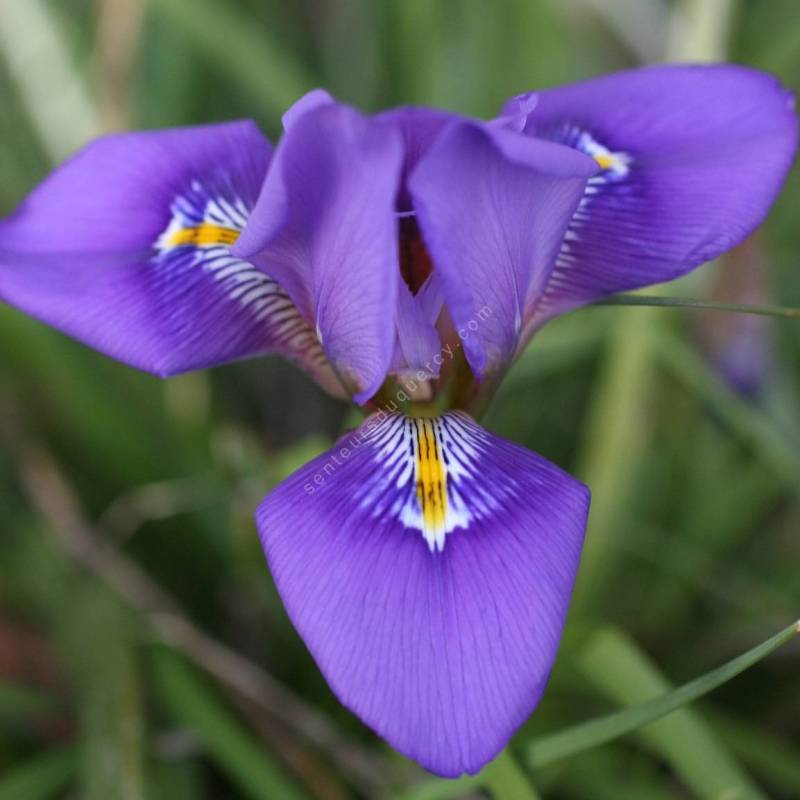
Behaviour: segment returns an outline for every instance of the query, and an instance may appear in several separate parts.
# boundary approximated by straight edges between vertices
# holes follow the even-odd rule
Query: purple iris
[[[276,351],[298,363],[329,391],[367,406],[373,412],[362,425],[267,495],[256,515],[264,550],[290,617],[340,700],[399,750],[441,776],[475,772],[498,753],[540,700],[555,658],[579,561],[589,504],[587,488],[537,455],[491,434],[474,421],[510,364],[546,320],[605,295],[673,279],[739,243],[762,222],[792,162],[798,134],[792,99],[771,76],[737,66],[646,68],[511,99],[496,120],[485,122],[427,108],[401,108],[368,117],[316,90],[299,101],[284,117],[284,134],[274,151],[252,122],[107,136],[87,146],[40,185],[0,227],[0,297],[122,362],[164,376]]]

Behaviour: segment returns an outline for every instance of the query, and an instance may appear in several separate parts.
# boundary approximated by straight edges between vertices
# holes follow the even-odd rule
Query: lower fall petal
[[[584,197],[572,220],[546,292],[527,323],[522,342],[550,318],[603,296],[673,280],[744,241],[763,221],[783,183],[797,150],[798,126],[793,97],[772,76],[750,68],[729,64],[648,66],[540,92],[525,121],[525,134],[563,142],[593,157],[602,171],[590,180]],[[527,95],[508,103],[505,114],[517,112]]]
[[[271,158],[271,147],[253,122],[241,121],[216,125],[109,135],[89,144],[40,184],[10,217],[0,221],[0,299],[106,354],[135,367],[164,376],[275,351],[299,363],[334,394],[342,391],[323,354],[315,333],[273,277],[230,253],[247,222]]]
[[[579,561],[589,502],[587,488],[534,453],[490,434],[461,412],[419,420],[380,412],[276,488],[256,513],[261,538],[276,584],[294,624],[340,701],[401,752],[443,777],[475,772],[497,755],[540,700],[554,662]]]

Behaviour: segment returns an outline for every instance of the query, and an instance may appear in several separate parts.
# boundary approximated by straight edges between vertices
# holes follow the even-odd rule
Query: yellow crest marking
[[[416,453],[416,490],[417,498],[422,514],[423,525],[430,533],[435,534],[445,529],[447,506],[447,472],[442,456],[440,444],[437,438],[433,421],[426,419],[415,419],[417,444]]]
[[[593,156],[597,164],[603,169],[609,169],[615,165],[617,161],[616,157],[610,154],[598,154]]]
[[[239,236],[239,230],[207,223],[203,223],[197,226],[186,228],[180,228],[170,235],[166,243],[168,247],[175,247],[187,245],[198,246],[226,245],[231,246],[236,242]]]

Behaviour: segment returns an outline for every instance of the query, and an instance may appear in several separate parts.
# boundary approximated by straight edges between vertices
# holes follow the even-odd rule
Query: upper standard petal
[[[259,507],[257,520],[263,546],[288,613],[338,698],[392,745],[433,772],[449,777],[475,772],[496,756],[537,704],[545,688],[556,655],[580,555],[589,502],[587,488],[534,453],[490,434],[461,412],[422,420],[380,412],[276,488]]]
[[[376,120],[397,131],[402,138],[404,155],[400,184],[395,207],[398,215],[399,237],[399,267],[402,280],[399,286],[396,322],[398,338],[393,372],[399,374],[423,371],[432,379],[440,374],[436,362],[442,351],[442,342],[435,326],[444,308],[443,298],[433,306],[428,302],[431,297],[430,284],[439,280],[432,277],[436,267],[432,260],[421,231],[409,190],[409,176],[437,139],[452,121],[463,118],[449,112],[426,107],[405,106],[381,112],[375,116]]]
[[[544,291],[570,219],[582,198],[587,179],[598,171],[592,159],[561,145],[533,139],[505,129],[471,121],[451,123],[417,164],[409,180],[413,208],[442,284],[447,308],[460,335],[469,364],[478,375],[501,370],[514,356],[523,322]]]
[[[400,187],[397,199],[397,211],[402,214],[414,211],[408,191],[408,179],[415,167],[430,149],[449,124],[456,120],[464,120],[463,116],[435,108],[416,106],[404,106],[383,111],[375,115],[375,119],[397,131],[402,138],[404,155]]]
[[[331,364],[361,403],[375,394],[386,376],[394,351],[398,272],[398,231],[395,206],[403,155],[401,136],[348,107],[327,101],[308,103],[309,108],[293,117],[279,145],[250,221],[234,248],[234,253],[251,260],[276,277],[302,313],[313,319],[323,348]]]

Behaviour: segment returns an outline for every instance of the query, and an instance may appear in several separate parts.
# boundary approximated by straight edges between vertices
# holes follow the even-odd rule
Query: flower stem
[[[485,781],[485,786],[496,800],[539,800],[539,795],[531,783],[528,777],[518,764],[507,748],[490,764],[485,768],[482,774]]]

